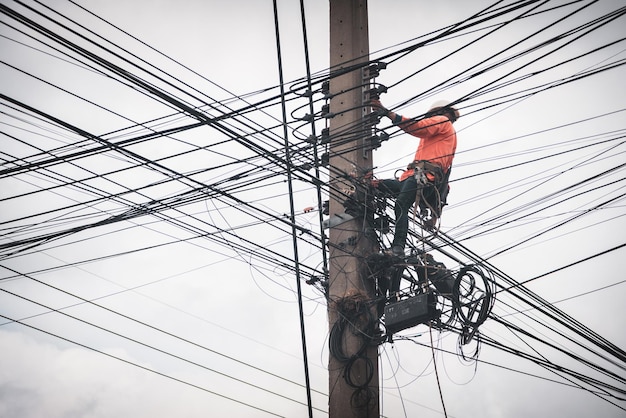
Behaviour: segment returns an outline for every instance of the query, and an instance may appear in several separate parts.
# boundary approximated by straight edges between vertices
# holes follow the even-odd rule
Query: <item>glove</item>
[[[375,109],[377,113],[383,116],[388,116],[389,112],[389,110],[383,106],[380,100],[376,99],[372,99],[369,104]]]

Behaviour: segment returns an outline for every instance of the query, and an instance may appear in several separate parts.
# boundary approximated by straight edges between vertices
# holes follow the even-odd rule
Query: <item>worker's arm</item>
[[[403,116],[385,108],[380,101],[376,99],[371,101],[371,106],[379,111],[379,114],[387,117],[392,120],[393,124],[397,126],[407,133],[413,136],[419,137],[436,135],[447,129],[444,125],[450,120],[444,116],[436,116],[424,119],[415,120],[404,117]]]

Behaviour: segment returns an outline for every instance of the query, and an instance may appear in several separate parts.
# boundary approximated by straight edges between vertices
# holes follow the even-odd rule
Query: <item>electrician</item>
[[[378,181],[372,181],[372,185],[396,198],[394,210],[396,219],[394,237],[391,250],[392,255],[403,257],[405,244],[408,232],[408,215],[411,208],[417,200],[419,206],[424,210],[428,208],[431,216],[424,221],[424,226],[430,230],[435,229],[448,193],[448,179],[457,144],[457,137],[453,124],[460,116],[458,110],[447,101],[436,101],[421,120],[410,119],[386,109],[378,99],[373,99],[370,104],[381,115],[388,117],[397,126],[410,135],[421,138],[413,160],[402,174],[399,179],[386,179]]]

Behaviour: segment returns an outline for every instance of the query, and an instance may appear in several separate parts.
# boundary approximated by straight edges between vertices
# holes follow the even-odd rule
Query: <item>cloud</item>
[[[150,378],[151,374],[119,361],[79,347],[57,346],[23,333],[0,330],[0,350],[3,354],[0,360],[0,416],[29,418],[42,417],[56,418],[80,417],[143,416],[174,416],[180,414],[180,405],[185,405],[186,416],[206,415],[206,409],[202,407],[194,408],[193,404],[199,401],[198,395],[190,391],[177,391],[174,400],[170,386],[175,382]],[[121,350],[117,349],[109,354],[137,363]]]

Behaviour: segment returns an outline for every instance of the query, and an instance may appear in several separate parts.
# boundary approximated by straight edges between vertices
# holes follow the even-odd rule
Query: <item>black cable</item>
[[[522,284],[520,284],[487,261],[475,254],[470,250],[459,243],[455,243],[454,246],[465,253],[473,259],[477,264],[489,269],[492,273],[511,285],[517,291],[507,292],[516,298],[535,307],[538,311],[561,324],[573,332],[599,348],[616,357],[622,361],[626,361],[626,352],[622,349],[613,344],[559,309],[532,292]],[[552,273],[572,266],[623,247],[625,244],[619,246],[555,270],[550,273]],[[452,242],[440,230],[440,236],[448,240],[449,245]],[[529,297],[537,302],[537,304],[532,303],[525,297]],[[500,287],[504,286],[495,282]],[[526,296],[516,292],[519,291]],[[545,277],[548,273],[540,277]]]
[[[225,193],[219,189],[207,185],[201,184],[200,189],[206,189],[215,192],[220,195],[233,199],[245,207],[251,206],[232,195],[230,195]],[[172,170],[164,166],[153,161],[147,160],[137,154],[132,153],[133,157],[137,158],[166,172],[172,172]],[[84,136],[92,137],[92,135],[61,121],[57,122],[62,123],[69,128],[76,131]],[[200,183],[186,176],[184,176],[179,173],[174,172],[175,176],[179,178],[182,177],[186,178],[199,185]],[[13,247],[17,245],[23,245],[23,243],[10,243],[8,244],[0,245],[0,248],[4,248],[8,246]],[[82,227],[78,227],[75,229],[71,229],[66,232],[69,234],[85,229]],[[25,243],[43,240],[45,241],[49,238],[36,238],[35,241],[32,238]],[[50,238],[57,238],[66,234],[61,233],[56,233]],[[286,220],[279,218],[275,218],[280,221],[289,224]],[[105,221],[105,223],[109,223],[117,218],[113,217],[109,221]],[[102,223],[96,223],[91,226],[100,226]],[[265,211],[261,210],[261,213],[265,213],[265,215],[270,215]],[[29,108],[26,104],[17,103],[23,106]],[[303,230],[300,232],[307,232],[309,231]],[[258,211],[258,208],[251,208]],[[38,112],[34,109],[30,108],[33,111]],[[56,119],[51,116],[49,118]]]
[[[68,41],[64,41],[63,39],[24,17],[19,15],[15,12],[11,13],[16,16],[45,32],[59,41],[70,46],[74,50],[79,52],[113,71],[115,73],[125,78],[134,83],[138,84],[141,88],[181,109],[191,115],[220,130],[233,133],[217,122],[217,119],[209,120],[199,112],[189,106],[169,95],[156,89],[134,76],[131,77],[129,73],[123,71],[118,67],[108,62],[80,47]],[[253,149],[258,148],[255,144],[249,141],[243,141]],[[233,135],[240,142],[243,138]],[[268,154],[266,150],[263,150],[262,155]],[[5,10],[6,14],[10,12]]]
[[[513,372],[521,374],[553,383],[583,390],[598,396],[603,400],[621,409],[626,410],[625,408],[602,396],[607,396],[616,397],[607,392],[607,390],[614,389],[622,390],[611,386],[588,376],[582,375],[566,367],[546,361],[545,359],[527,354],[498,342],[497,340],[486,337],[482,342],[504,352],[518,357],[536,364],[548,370],[553,371],[572,376],[572,377],[590,385],[595,386],[597,390],[593,390],[585,387],[580,384],[573,383],[568,379],[561,375],[559,376],[571,383],[567,383],[515,369],[509,366],[501,365],[478,358],[474,358],[475,362],[489,365]],[[398,336],[396,340],[407,340],[429,349],[430,345],[418,342],[411,338]],[[448,354],[456,355],[458,354],[440,348],[436,348],[441,352]],[[626,400],[626,399],[616,398],[619,400]],[[599,389],[599,387],[604,387],[604,389]]]
[[[10,268],[4,266],[4,268],[13,272],[20,276],[28,279],[79,300],[83,303],[89,304],[120,317],[129,320],[149,329],[156,331],[161,334],[176,339],[185,343],[233,361],[289,383],[302,387],[303,385],[299,383],[232,357],[182,337],[140,320],[106,307],[91,300],[89,300],[50,284],[37,279],[28,274],[20,273]],[[170,353],[156,348],[131,338],[119,334],[63,312],[63,308],[52,308],[41,303],[20,295],[14,293],[5,289],[0,289],[2,291],[47,309],[47,313],[55,312],[126,339],[168,355],[174,355]],[[196,364],[195,365],[228,377],[232,377],[216,371],[207,367]],[[15,322],[22,323],[25,319],[15,319],[10,322]],[[186,359],[175,356],[173,356],[181,360],[194,364]],[[324,394],[323,392],[315,391],[320,394]],[[250,385],[249,381],[245,383]],[[304,404],[298,401],[295,401],[299,403]],[[277,395],[282,397],[284,395]],[[264,390],[263,388],[258,388]]]
[[[288,165],[287,167],[289,167]]]
[[[550,205],[538,208],[510,220],[504,221],[503,218],[513,215],[514,213],[539,204],[540,203],[556,197],[564,193],[571,193],[574,189],[591,182],[595,182],[602,177],[613,173],[619,171],[626,166],[625,164],[604,171],[595,176],[588,178],[577,183],[560,189],[530,203],[526,202],[523,205],[496,216],[492,216],[489,220],[481,222],[478,226],[486,226],[494,223],[500,219],[504,223],[497,224],[487,229],[469,236],[466,236],[462,239],[467,240],[486,234],[509,224],[519,221],[525,217],[529,217],[549,208],[558,205],[571,199],[599,189],[617,184],[625,179],[620,179],[606,183],[601,186],[597,186],[592,189],[586,190],[566,197]],[[594,210],[615,200],[617,200],[622,196],[619,196],[609,201],[595,207],[587,209],[587,211]],[[510,199],[506,202],[508,203],[513,199]],[[493,211],[493,207],[489,209]],[[520,194],[514,197],[520,196]]]
[[[28,298],[5,289],[0,289],[1,291],[36,305],[57,313],[87,325],[106,332],[139,345],[184,362],[227,378],[263,391],[276,396],[304,405],[306,404],[268,389],[219,371],[170,352],[142,342],[136,339],[123,335],[119,333],[64,312]]]
[[[186,381],[166,374],[131,361],[97,349],[51,332],[17,320],[0,313],[0,317],[12,322],[17,323],[26,327],[43,333],[59,339],[76,345],[89,350],[106,356],[155,374],[186,385],[223,398],[254,409],[275,416],[282,416],[280,415],[234,398],[226,396],[195,384]]]
[[[295,221],[295,213],[293,195],[293,187],[292,183],[291,170],[288,165],[287,176],[289,195],[290,216],[292,227],[291,231],[295,265],[295,276],[297,289],[297,293],[303,360],[308,410],[309,418],[313,418],[313,412],[311,394],[306,337],[302,297],[302,293],[300,271],[300,264],[298,248],[297,231]],[[283,99],[281,108],[283,120],[283,132],[285,144],[285,159],[288,163],[291,159],[289,149],[286,109],[284,99],[285,95],[283,74],[281,46],[277,4],[276,0],[273,0],[273,8],[277,56],[281,95]]]

